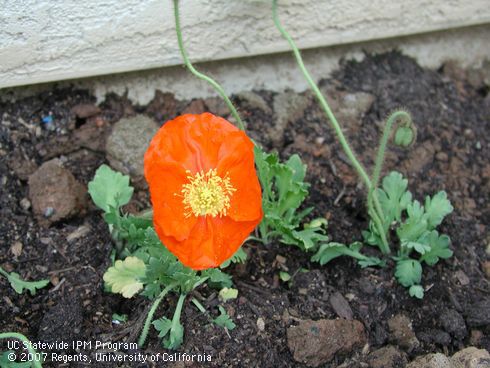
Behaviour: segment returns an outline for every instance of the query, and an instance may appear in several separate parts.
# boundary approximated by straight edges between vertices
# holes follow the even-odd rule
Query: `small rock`
[[[315,321],[309,320],[301,321],[298,326],[289,327],[287,331],[287,336],[288,346],[295,360],[306,364],[311,367],[317,367],[328,362],[338,355],[350,353],[353,349],[363,347],[367,340],[365,334],[364,327],[361,322],[354,320],[352,321],[340,319],[341,320],[321,320]]]
[[[19,257],[22,253],[23,245],[21,242],[17,241],[15,242],[14,242],[10,248],[11,253],[15,256],[13,257]]]
[[[148,105],[146,111],[149,114],[155,119],[160,122],[162,121],[166,121],[173,118],[177,115],[177,102],[173,94],[168,92],[164,93],[160,90],[156,90],[155,95],[152,101]]]
[[[448,157],[447,153],[443,152],[438,152],[436,155],[436,159],[439,161],[443,162],[447,162],[448,161]]]
[[[375,96],[371,94],[363,92],[352,93],[348,92],[340,91],[330,85],[321,88],[327,96],[327,99],[334,114],[341,123],[351,131],[357,131],[362,123],[362,118],[371,107],[375,99]]]
[[[412,362],[405,367],[408,368],[453,368],[449,359],[444,355],[440,353],[434,354],[428,354],[424,356],[421,356],[417,358]]]
[[[104,124],[103,120],[90,119],[87,123],[83,124],[81,127],[74,131],[73,136],[74,144],[91,150],[100,152],[104,151],[106,143],[106,138],[110,128],[108,124]]]
[[[30,209],[31,205],[31,203],[27,198],[23,198],[20,202],[20,206],[26,211]]]
[[[487,350],[483,349],[478,349],[475,347],[468,347],[456,353],[450,358],[454,368],[486,368],[490,367],[490,354]]]
[[[388,324],[390,332],[390,340],[395,343],[403,349],[410,353],[414,350],[419,347],[420,344],[412,328],[412,324],[409,318],[403,314],[399,314],[388,320]]]
[[[284,138],[284,133],[289,124],[293,123],[302,117],[305,111],[310,104],[311,100],[306,96],[290,91],[286,91],[286,92],[278,94],[274,97],[273,104],[274,113],[273,116],[273,125],[269,129],[269,135],[274,145],[278,147],[282,145]]]
[[[387,346],[373,352],[368,356],[367,360],[370,368],[386,368],[403,367],[407,364],[407,360],[405,352],[400,352],[396,347],[392,346]]]
[[[92,116],[96,115],[100,113],[100,109],[95,105],[93,104],[78,104],[71,109],[71,112],[81,119],[85,119]]]
[[[451,336],[446,332],[439,329],[428,329],[430,330],[420,332],[416,335],[421,342],[429,344],[434,343],[444,346],[448,346],[451,342]]]
[[[483,332],[479,330],[471,330],[470,337],[470,344],[473,345],[480,345],[481,341],[484,336]]]
[[[264,331],[265,329],[265,323],[263,318],[260,317],[258,318],[256,323],[259,331]]]
[[[75,240],[85,236],[89,234],[91,229],[89,226],[83,225],[81,226],[80,226],[74,231],[67,236],[66,239],[69,242],[71,242]]]
[[[242,101],[242,105],[244,108],[261,110],[268,115],[272,115],[272,111],[265,100],[258,94],[252,91],[243,91],[236,96]]]
[[[24,159],[14,151],[10,160],[9,158],[9,166],[13,171],[18,178],[22,180],[28,180],[29,176],[35,172],[38,167],[34,161],[30,160]]]
[[[454,273],[454,277],[457,279],[460,284],[460,285],[465,286],[469,285],[470,281],[470,280],[464,271],[460,270],[459,270]]]
[[[232,113],[230,111],[224,100],[220,97],[211,97],[204,100],[205,105],[207,106],[207,110],[214,114],[218,116],[225,117],[226,117]]]
[[[33,174],[29,178],[29,195],[32,205],[34,213],[41,224],[46,225],[76,216],[85,210],[87,204],[86,191],[85,187],[77,181],[70,171],[64,168],[58,158],[45,163]]]
[[[155,121],[143,115],[136,115],[136,116],[119,120],[113,127],[112,131],[107,140],[106,146],[107,158],[110,163],[115,169],[127,174],[135,176],[142,176],[144,171],[143,166],[144,155],[151,140],[159,128]]]
[[[488,298],[478,302],[468,305],[465,311],[467,324],[471,327],[486,327],[490,325],[490,298]]]
[[[484,273],[488,280],[489,278],[490,280],[490,261],[485,261],[482,266]]]
[[[455,338],[461,340],[465,338],[467,334],[466,326],[463,318],[456,310],[452,309],[447,309],[440,315],[439,322],[443,329]]]
[[[349,304],[345,298],[339,292],[335,292],[330,296],[329,300],[331,305],[335,312],[339,317],[351,320],[353,319],[353,312]]]
[[[192,101],[191,101],[189,105],[183,110],[182,114],[201,114],[205,112],[206,112],[206,108],[202,99],[196,99]]]

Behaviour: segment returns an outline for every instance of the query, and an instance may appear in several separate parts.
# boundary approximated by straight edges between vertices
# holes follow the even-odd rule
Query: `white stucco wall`
[[[177,65],[181,60],[175,38],[173,14],[170,0],[85,0],[44,1],[32,0],[14,1],[0,0],[0,88],[21,85]],[[490,8],[488,0],[375,0],[369,1],[347,0],[281,0],[280,15],[283,22],[294,36],[301,48],[314,48],[402,36],[472,25],[490,23]],[[189,54],[194,61],[218,60],[281,52],[289,49],[275,29],[270,16],[270,0],[181,0],[182,26]]]

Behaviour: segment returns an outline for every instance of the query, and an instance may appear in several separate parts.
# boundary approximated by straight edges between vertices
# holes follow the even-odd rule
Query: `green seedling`
[[[37,290],[43,288],[49,284],[49,280],[30,281],[25,281],[19,277],[21,276],[14,272],[9,273],[4,270],[0,266],[0,274],[7,278],[11,286],[18,294],[22,294],[26,290],[30,291],[31,295],[35,295]]]
[[[273,21],[276,27],[289,44],[294,54],[297,63],[338,138],[343,150],[366,188],[367,196],[367,209],[370,219],[369,229],[363,233],[366,243],[378,247],[385,256],[391,253],[390,245],[393,241],[390,236],[393,229],[396,233],[399,250],[393,258],[396,262],[395,276],[401,284],[409,289],[409,295],[422,299],[424,290],[420,284],[422,279],[422,261],[431,266],[441,259],[449,258],[453,253],[449,248],[449,237],[445,235],[440,236],[435,229],[453,209],[445,192],[440,192],[431,198],[427,197],[424,207],[417,201],[412,201],[412,194],[406,190],[408,183],[399,173],[393,172],[383,179],[383,186],[379,188],[385,153],[390,136],[394,135],[394,144],[403,147],[408,147],[415,143],[416,129],[409,112],[402,110],[394,111],[387,119],[379,145],[372,174],[370,176],[351,148],[337,120],[320,90],[306,68],[300,52],[292,38],[279,21],[277,10],[277,0],[272,0]],[[324,264],[337,257],[347,255],[356,259],[361,267],[384,265],[384,260],[364,256],[361,252],[362,243],[356,242],[348,246],[343,244],[330,242],[322,245],[312,259]],[[414,254],[419,256],[412,259]]]

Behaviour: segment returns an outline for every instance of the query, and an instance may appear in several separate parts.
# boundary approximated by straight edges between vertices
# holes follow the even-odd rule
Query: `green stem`
[[[276,27],[287,41],[292,49],[298,65],[300,69],[314,93],[324,111],[329,119],[334,130],[344,151],[353,165],[358,174],[364,182],[369,191],[372,186],[370,179],[366,171],[363,166],[358,160],[351,149],[340,127],[327,102],[323,96],[320,90],[312,78],[305,66],[300,52],[291,36],[289,34],[282,26],[277,15],[277,0],[273,0],[273,18]]]
[[[138,341],[138,347],[140,347],[141,348],[144,344],[146,340],[153,317],[153,316],[157,309],[159,305],[168,292],[176,286],[176,284],[174,283],[169,285],[162,291],[154,302],[149,312],[145,321],[145,323]]]
[[[41,361],[36,358],[36,357],[37,352],[36,351],[32,346],[28,338],[23,335],[19,333],[12,332],[9,332],[5,333],[0,333],[0,339],[4,339],[11,338],[20,340],[25,343],[24,346],[26,346],[28,351],[31,355],[33,359],[32,361],[32,365],[36,368],[42,368]]]
[[[176,307],[172,320],[172,328],[170,329],[174,330],[177,329],[179,324],[180,324],[181,311],[182,311],[183,304],[187,295],[188,294],[180,294]]]
[[[207,312],[203,305],[195,298],[194,298],[191,300],[194,305],[198,308],[200,312],[206,315],[207,315]]]
[[[386,148],[387,144],[393,128],[394,123],[399,119],[402,119],[402,123],[409,128],[412,122],[411,117],[406,111],[400,110],[396,111],[389,116],[386,122],[380,142],[373,172],[372,181],[373,187],[372,189],[374,192],[379,185],[380,177],[384,161]]]
[[[0,274],[4,275],[7,279],[11,276],[10,275],[0,267]]]
[[[241,130],[245,130],[245,126],[238,113],[236,109],[230,100],[221,86],[215,81],[211,78],[202,73],[201,73],[194,68],[188,57],[184,47],[180,23],[178,0],[173,0],[176,29],[177,37],[179,48],[183,58],[184,62],[187,67],[196,77],[205,81],[212,85],[212,86],[217,92],[224,100],[231,112],[237,122],[238,126]]]
[[[370,204],[369,194],[372,191],[373,185],[366,170],[356,157],[345,137],[340,126],[323,95],[311,76],[305,66],[300,52],[294,41],[287,31],[282,27],[277,14],[277,0],[273,0],[272,7],[273,15],[273,19],[276,27],[289,44],[292,49],[298,65],[300,69],[319,102],[321,106],[328,118],[335,132],[344,151],[356,170],[358,174],[365,184],[368,192],[368,210],[375,223],[383,243],[381,250],[385,253],[389,253],[389,248],[382,224],[381,219],[384,218],[382,210],[376,195],[372,196],[374,207]]]

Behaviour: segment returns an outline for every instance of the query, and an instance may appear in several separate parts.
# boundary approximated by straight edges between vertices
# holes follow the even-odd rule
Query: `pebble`
[[[135,115],[137,116],[121,119],[115,124],[107,140],[106,147],[106,156],[112,167],[121,172],[135,176],[142,176],[144,170],[143,166],[144,160],[144,155],[151,140],[159,128],[155,121],[144,115]]]
[[[420,343],[417,338],[412,328],[412,323],[408,317],[402,314],[399,314],[388,320],[388,324],[390,332],[390,340],[404,350],[410,353],[419,347]]]
[[[265,329],[265,322],[263,318],[261,317],[258,318],[256,323],[259,331],[264,331]]]
[[[323,319],[318,321],[308,320],[301,321],[298,326],[292,326],[287,329],[287,340],[288,346],[294,358],[298,362],[303,363],[310,367],[318,367],[330,361],[339,355],[351,353],[354,349],[362,349],[367,342],[366,335],[363,324],[355,319],[351,321],[342,319],[336,320],[327,320]]]
[[[33,211],[41,224],[46,225],[73,217],[84,212],[87,205],[86,189],[82,184],[78,182],[70,171],[63,167],[58,158],[45,163],[41,166],[30,176],[28,181],[29,187],[29,196],[32,206]]]
[[[389,345],[390,346],[383,347],[377,350],[370,353],[367,359],[370,368],[376,368],[399,367],[404,367],[407,363],[407,358],[405,353],[398,350],[395,346]]]
[[[31,207],[31,203],[27,198],[23,198],[20,202],[20,206],[26,211],[30,209]]]
[[[11,253],[15,256],[13,257],[19,257],[22,253],[23,248],[23,244],[19,241],[15,241],[10,248]]]
[[[456,310],[452,309],[447,309],[440,315],[439,322],[442,328],[456,339],[461,340],[465,338],[467,334],[467,329],[463,317]]]

